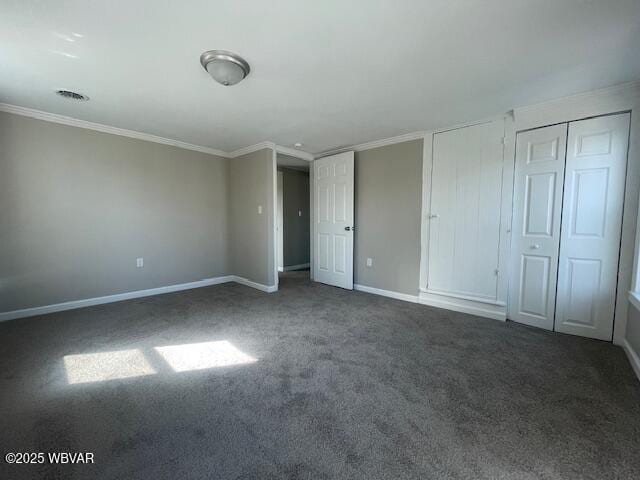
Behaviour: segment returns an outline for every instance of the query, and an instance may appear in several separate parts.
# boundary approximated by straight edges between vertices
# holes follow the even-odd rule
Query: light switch
[[[367,258],[366,261],[366,265],[367,267],[371,267],[373,262],[372,263],[372,258]]]
[[[298,213],[299,215],[300,218],[302,216],[302,212],[300,209]]]
[[[136,261],[136,267],[139,268],[140,268],[144,266],[144,262],[143,258],[137,258]]]
[[[258,205],[258,214],[262,214],[262,205]]]

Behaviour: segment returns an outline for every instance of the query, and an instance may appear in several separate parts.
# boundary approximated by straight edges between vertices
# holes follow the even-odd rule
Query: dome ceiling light
[[[220,50],[212,50],[203,53],[200,58],[200,62],[205,70],[211,75],[211,77],[219,83],[226,86],[235,85],[245,78],[250,72],[250,66],[243,58],[231,52]]]

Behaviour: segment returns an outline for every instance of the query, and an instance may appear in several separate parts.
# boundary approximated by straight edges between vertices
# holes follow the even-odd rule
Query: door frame
[[[618,267],[618,284],[614,320],[613,344],[624,345],[629,303],[629,293],[635,290],[640,283],[638,276],[638,252],[636,248],[636,239],[638,223],[638,209],[640,186],[640,81],[625,84],[563,98],[540,104],[514,109],[513,135],[509,137],[511,158],[515,163],[515,133],[561,123],[565,123],[614,114],[631,112],[631,118],[629,142],[627,156],[627,173],[625,186],[620,255]]]

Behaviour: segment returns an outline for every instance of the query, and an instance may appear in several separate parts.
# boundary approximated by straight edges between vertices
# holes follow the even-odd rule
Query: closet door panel
[[[433,168],[432,172],[428,290],[435,293],[443,293],[472,298],[496,300],[498,253],[500,226],[502,169],[503,165],[502,138],[504,131],[504,121],[497,121],[436,134],[433,139]]]
[[[589,119],[570,123],[567,149],[558,281],[558,291],[555,329],[561,332],[607,340],[612,338],[625,181],[629,127],[629,114],[620,114]]]
[[[554,322],[562,195],[564,172],[567,123],[519,133],[516,139],[516,148],[513,221],[512,226],[512,255],[509,292],[509,318],[518,322],[551,330]]]

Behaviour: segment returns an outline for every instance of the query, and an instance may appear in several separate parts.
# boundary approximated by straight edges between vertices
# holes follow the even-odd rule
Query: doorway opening
[[[308,279],[310,267],[310,195],[309,172],[310,162],[283,154],[277,153],[277,265],[280,279],[284,279],[291,275],[297,278],[303,276]]]

